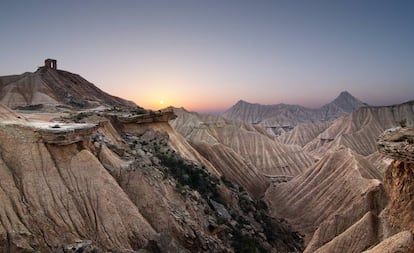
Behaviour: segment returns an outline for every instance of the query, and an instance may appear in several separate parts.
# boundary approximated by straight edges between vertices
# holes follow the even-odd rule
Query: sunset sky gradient
[[[58,68],[79,74],[108,93],[132,100],[143,107],[154,109],[171,105],[184,107],[190,110],[211,112],[225,110],[241,99],[251,102],[264,104],[291,103],[317,107],[334,99],[341,91],[346,90],[363,101],[376,106],[414,100],[414,1],[351,0],[347,1],[290,1],[251,0],[189,1],[80,1],[18,1],[0,2],[0,75],[18,74],[28,71],[35,71],[45,58],[58,59]]]

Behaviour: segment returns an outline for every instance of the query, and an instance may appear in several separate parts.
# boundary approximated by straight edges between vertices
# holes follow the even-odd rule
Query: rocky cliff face
[[[147,222],[116,181],[104,168],[97,158],[87,149],[88,137],[71,144],[63,145],[47,144],[43,141],[41,135],[36,132],[36,128],[26,124],[14,121],[9,117],[9,123],[0,122],[0,168],[1,172],[0,193],[0,200],[1,204],[0,215],[1,224],[0,229],[0,252],[43,252],[57,249],[63,245],[86,239],[93,240],[101,249],[120,248],[129,248],[136,249],[141,247],[156,234],[152,226]]]
[[[413,200],[414,188],[414,128],[394,128],[386,131],[379,138],[378,145],[380,152],[388,157],[395,159],[385,172],[384,177],[384,184],[389,200],[389,204],[384,212],[384,216],[388,222],[392,230],[397,231],[407,230],[414,231],[414,217],[412,214],[414,210],[414,198]]]
[[[392,230],[399,231],[407,230],[414,231],[414,218],[413,214],[414,210],[414,201],[413,197],[414,191],[414,163],[407,163],[399,160],[395,160],[386,171],[384,177],[384,186],[389,199],[389,204],[385,210],[384,215],[391,226]]]
[[[378,143],[379,151],[386,156],[395,159],[386,170],[384,176],[384,187],[388,197],[388,204],[380,216],[384,221],[386,229],[384,234],[385,240],[368,252],[414,252],[414,243],[413,239],[414,225],[414,218],[413,214],[414,208],[414,201],[413,197],[414,191],[414,155],[413,151],[414,147],[414,128],[398,128],[387,129],[379,138]]]

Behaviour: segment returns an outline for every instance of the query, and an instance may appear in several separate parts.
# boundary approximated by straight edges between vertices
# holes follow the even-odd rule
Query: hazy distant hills
[[[84,108],[102,106],[137,106],[132,102],[111,95],[101,90],[94,85],[83,78],[79,75],[64,71],[41,66],[36,72],[32,73],[28,72],[18,75],[4,76],[0,77],[0,102],[13,109],[33,105],[63,105],[75,108]]]
[[[252,124],[257,124],[267,129],[269,133],[277,135],[290,130],[299,123],[310,123],[330,121],[366,105],[346,91],[344,91],[335,99],[331,102],[317,109],[308,108],[298,105],[281,104],[271,105],[252,104],[241,100],[221,115],[230,119],[237,119]]]

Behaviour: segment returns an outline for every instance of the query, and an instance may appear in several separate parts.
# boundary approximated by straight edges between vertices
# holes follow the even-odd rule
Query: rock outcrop
[[[386,170],[384,176],[384,186],[388,199],[388,204],[380,216],[386,225],[386,233],[384,233],[384,240],[373,248],[366,252],[414,252],[414,243],[413,239],[414,225],[414,201],[413,197],[414,193],[414,151],[414,128],[403,128],[400,127],[387,130],[378,138],[378,146],[379,150],[383,155],[395,159]]]
[[[378,148],[381,153],[390,158],[396,160],[406,163],[413,164],[414,162],[414,128],[402,128],[399,127],[386,130],[384,133],[379,136],[378,141]]]
[[[414,217],[412,214],[414,210],[414,201],[413,197],[414,191],[414,141],[414,128],[394,128],[386,131],[379,137],[378,142],[379,151],[386,156],[395,159],[385,172],[384,179],[384,184],[389,200],[389,204],[385,210],[383,215],[389,225],[391,231],[401,231],[405,230],[414,231]]]
[[[76,143],[65,145],[46,144],[36,132],[24,124],[0,124],[0,168],[1,172],[0,189],[0,203],[1,201],[0,218],[1,222],[0,229],[1,252],[46,252],[84,238],[94,240],[101,249],[123,248],[138,249],[157,233],[145,219],[115,180],[104,168],[97,158],[86,148],[87,137]]]

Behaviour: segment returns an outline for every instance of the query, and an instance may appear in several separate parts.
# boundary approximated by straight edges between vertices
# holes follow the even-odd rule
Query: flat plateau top
[[[95,124],[81,123],[71,123],[55,122],[51,122],[29,121],[25,121],[21,120],[23,121],[0,121],[0,124],[9,125],[17,125],[29,127],[34,129],[35,130],[39,130],[49,132],[55,132],[57,133],[62,132],[66,132],[75,130],[86,129],[92,128],[96,126]]]

